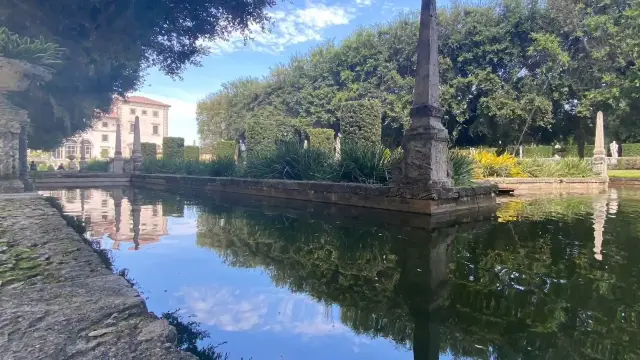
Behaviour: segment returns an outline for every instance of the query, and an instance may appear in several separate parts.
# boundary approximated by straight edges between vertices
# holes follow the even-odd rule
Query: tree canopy
[[[605,111],[609,136],[628,142],[640,140],[637,130],[640,68],[638,62],[640,43],[635,35],[639,29],[640,0],[603,1],[550,0],[545,2],[528,0],[501,0],[481,5],[455,5],[440,10],[438,15],[441,83],[441,104],[444,110],[443,122],[449,131],[453,146],[481,145],[503,147],[520,143],[549,143],[560,141],[584,143],[593,137],[595,112]],[[409,112],[415,76],[418,21],[416,13],[406,13],[387,23],[359,29],[339,44],[328,42],[275,68],[263,78],[244,78],[224,84],[221,90],[198,102],[197,115],[200,138],[206,142],[234,139],[243,134],[249,121],[264,108],[292,126],[301,128],[320,127],[339,129],[339,109],[343,102],[357,100],[378,100],[382,106],[382,141],[389,146],[396,146],[410,123]]]
[[[61,65],[50,82],[11,97],[13,102],[28,110],[31,122],[30,147],[49,149],[58,146],[61,140],[91,126],[97,113],[109,111],[114,95],[122,96],[134,90],[141,84],[145,69],[155,66],[169,76],[178,77],[187,65],[198,64],[198,58],[208,53],[206,42],[224,38],[235,32],[247,33],[252,24],[264,24],[268,18],[264,10],[275,4],[275,0],[234,0],[224,1],[202,0],[97,0],[93,1],[73,0],[5,0],[0,5],[0,22],[10,30],[20,35],[35,38],[41,37],[66,49]]]

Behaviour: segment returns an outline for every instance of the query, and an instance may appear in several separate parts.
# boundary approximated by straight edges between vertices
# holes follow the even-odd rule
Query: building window
[[[142,115],[147,115],[147,110],[142,110]]]
[[[101,202],[101,207],[103,208],[107,208],[108,206],[108,201],[107,199],[103,199]]]
[[[77,155],[77,144],[75,141],[71,140],[65,144],[65,157],[67,158],[71,155]]]
[[[102,122],[102,127],[104,128],[108,128],[108,122]]]
[[[100,153],[100,157],[103,159],[105,159],[109,157],[109,148],[107,147],[102,147]]]
[[[130,108],[130,113],[131,115],[135,115],[136,113],[136,109],[134,108]]]
[[[158,207],[157,205],[153,205],[152,210],[152,216],[156,217],[159,214]]]
[[[159,133],[159,126],[157,125],[153,125],[152,130],[153,135],[158,135]]]
[[[64,150],[63,148],[59,148],[55,150],[54,155],[54,159],[63,159],[64,157]]]
[[[153,111],[152,112],[152,116],[156,118],[160,117],[159,116],[159,111],[155,110]]]
[[[132,133],[136,132],[135,131],[135,125],[134,123],[130,123],[130,130],[128,130]]]
[[[107,142],[109,141],[108,136],[108,134],[103,134],[101,140],[102,138],[102,142]]]
[[[90,159],[91,159],[93,155],[92,152],[92,147],[93,147],[90,141],[86,140],[83,140],[81,144],[82,147],[84,148],[85,158]]]

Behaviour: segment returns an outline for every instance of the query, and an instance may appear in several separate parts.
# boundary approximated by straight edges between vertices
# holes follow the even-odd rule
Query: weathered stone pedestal
[[[602,112],[598,112],[596,122],[595,144],[592,165],[594,172],[599,175],[608,180],[607,161],[606,152],[604,142],[604,120]]]

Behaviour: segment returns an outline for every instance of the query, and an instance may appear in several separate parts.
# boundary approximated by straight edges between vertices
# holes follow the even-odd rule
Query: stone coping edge
[[[215,192],[219,191],[242,194],[275,197],[374,208],[389,210],[430,214],[444,213],[474,209],[495,204],[495,194],[498,188],[495,184],[487,183],[481,183],[471,187],[447,188],[439,188],[433,189],[417,187],[400,187],[354,183],[344,183],[258,179],[189,176],[181,175],[144,174],[132,176],[132,183],[148,184],[166,188],[177,187],[184,187]]]
[[[559,183],[582,184],[602,184],[606,183],[611,180],[604,178],[489,178],[485,180],[501,185],[512,184],[554,184]]]

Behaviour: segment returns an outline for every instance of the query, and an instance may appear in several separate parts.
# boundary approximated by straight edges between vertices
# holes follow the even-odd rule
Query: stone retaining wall
[[[177,332],[167,322],[150,314],[138,292],[122,277],[111,272],[94,252],[45,200],[38,196],[26,193],[18,195],[0,195],[0,286],[0,359],[114,359],[129,360],[138,359],[177,360],[196,359],[195,356],[181,352],[176,348]]]
[[[66,188],[72,187],[79,188],[92,188],[129,185],[131,181],[130,174],[99,173],[65,172],[52,172],[37,172],[32,174],[32,182],[37,189]]]
[[[608,184],[607,180],[603,178],[490,178],[489,181],[497,184],[500,189],[513,189],[515,195],[543,195],[548,196],[568,194],[592,194],[606,191]]]
[[[142,174],[132,176],[132,184],[137,185],[153,186],[158,189],[168,190],[178,187],[195,189],[208,192],[224,192],[328,203],[416,213],[433,214],[472,210],[495,204],[495,186],[490,184],[482,184],[474,187],[446,189],[433,189],[428,191],[418,188],[397,187],[349,183],[336,183],[301,181],[272,180],[204,177],[175,175]]]

